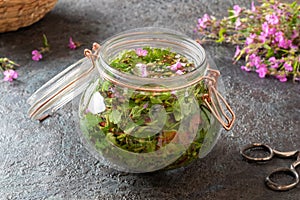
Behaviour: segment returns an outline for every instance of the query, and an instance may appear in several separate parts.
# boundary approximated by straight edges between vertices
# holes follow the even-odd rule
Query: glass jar
[[[94,52],[86,49],[85,53],[86,57],[71,66],[36,92],[28,101],[32,106],[28,113],[32,118],[42,120],[79,94],[83,92],[79,105],[79,119],[82,139],[84,144],[93,155],[104,163],[117,170],[135,173],[141,173],[167,169],[172,169],[187,165],[196,159],[205,157],[215,145],[219,136],[222,124],[227,131],[232,127],[235,116],[228,104],[217,90],[219,71],[210,69],[204,49],[196,42],[177,32],[159,28],[143,28],[129,31],[113,36],[100,45],[95,43],[93,47]],[[148,78],[120,72],[109,65],[121,52],[144,47],[167,49],[182,55],[195,64],[195,70],[181,76]]]

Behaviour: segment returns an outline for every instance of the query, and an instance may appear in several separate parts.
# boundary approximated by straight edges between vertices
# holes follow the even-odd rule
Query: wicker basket
[[[54,7],[57,1],[58,0],[0,0],[0,33],[3,32],[12,31],[22,27],[28,26],[38,21],[39,20]]]

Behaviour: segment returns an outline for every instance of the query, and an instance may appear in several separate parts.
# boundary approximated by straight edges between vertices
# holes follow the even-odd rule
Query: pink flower
[[[293,71],[293,68],[291,64],[287,62],[285,62],[283,66],[284,66],[284,68],[288,71]]]
[[[267,22],[264,22],[262,25],[262,29],[264,33],[268,36],[269,34],[269,26]]]
[[[251,67],[256,66],[256,67],[260,66],[261,60],[259,56],[256,56],[256,54],[251,54],[249,57],[250,62],[249,63]]]
[[[71,38],[70,36],[69,41],[68,47],[71,49],[76,49],[77,47],[76,43],[72,40],[72,36]]]
[[[148,76],[147,67],[145,64],[139,63],[135,65],[137,66],[135,67],[138,67],[139,72],[140,70],[141,76],[142,77],[147,77]]]
[[[279,79],[280,82],[286,82],[287,80],[286,75],[284,74],[279,74],[281,75],[277,75],[276,78]]]
[[[252,70],[250,69],[249,68],[245,66],[241,66],[241,69],[247,72],[250,72]]]
[[[4,76],[4,80],[3,78],[4,81],[12,82],[13,80],[18,78],[18,73],[15,71],[11,69],[10,69],[8,70],[7,70],[3,72]]]
[[[279,16],[281,16],[283,13],[282,9],[278,7],[278,4],[273,5],[272,7],[274,10],[278,15]]]
[[[291,40],[287,41],[290,43],[290,48],[294,49],[298,49],[298,46],[293,44]]]
[[[256,11],[256,8],[254,4],[254,1],[252,1],[251,4],[251,11],[254,12]]]
[[[241,51],[239,47],[240,46],[236,46],[236,50],[235,53],[234,58],[238,57]]]
[[[279,31],[280,32],[276,32],[275,35],[275,41],[278,42],[282,40],[284,40],[284,36],[283,32]]]
[[[147,77],[148,76],[148,72],[147,72],[146,68],[142,68],[142,72],[141,70],[142,73],[141,76],[143,77]]]
[[[293,33],[291,37],[293,39],[297,38],[299,34],[298,31],[294,30],[293,29]]]
[[[265,43],[267,39],[265,35],[263,34],[262,33],[259,37],[259,41],[260,39],[261,43]]]
[[[167,67],[168,68],[169,68],[173,71],[174,71],[178,70],[182,68],[182,64],[180,62],[176,62],[176,63],[172,65]]]
[[[42,54],[37,50],[33,50],[32,53],[32,60],[36,61],[40,61],[38,60],[42,59]]]
[[[174,65],[167,67],[169,68],[173,71],[176,71],[177,69],[176,65],[174,63]]]
[[[248,54],[250,50],[249,48],[245,48],[245,53],[247,53]]]
[[[276,31],[276,28],[270,28],[269,30],[269,34],[273,34],[272,35],[276,33],[277,29]]]
[[[275,56],[271,57],[267,60],[270,62],[271,66],[271,68],[277,69],[279,66],[280,61],[277,61],[275,57],[273,57]]]
[[[271,68],[277,69],[279,66],[279,65],[280,64],[276,63],[272,65],[271,64]]]
[[[278,42],[278,46],[282,48],[285,48],[286,49],[290,47],[293,47],[292,42],[291,40],[285,39],[284,34],[283,32],[279,31],[280,32],[276,32],[275,35],[275,42]]]
[[[279,44],[279,46],[286,49],[291,48],[297,48],[297,46],[293,45],[291,40],[289,40],[285,39],[283,43],[281,44],[283,45]]]
[[[271,63],[274,64],[276,62],[276,58],[273,56],[274,57],[271,57],[267,60]]]
[[[282,62],[280,60],[276,60],[276,59],[273,55],[270,59],[269,57],[269,61],[271,65],[271,68],[277,69],[279,66],[279,64]]]
[[[267,37],[276,33],[276,28],[270,28],[268,23],[266,22],[265,21],[262,25],[262,31],[264,31],[260,34],[266,36]]]
[[[184,73],[182,70],[178,70],[177,69],[176,74],[181,75],[185,74]]]
[[[235,23],[235,28],[237,31],[242,24],[240,20],[240,18],[237,18],[237,19]]]
[[[203,17],[198,19],[198,28],[200,28],[204,29],[208,26],[207,25],[211,20],[210,16],[208,14],[204,14],[204,16]]]
[[[279,31],[280,32],[276,32],[275,35],[275,42],[277,42],[279,47],[287,49],[288,48],[293,46],[292,43],[292,41],[290,40],[285,39],[284,34],[283,32]]]
[[[249,36],[249,37],[246,38],[245,44],[248,45],[252,44],[253,43],[256,36],[256,34],[255,33],[251,33]]]
[[[143,48],[137,48],[136,51],[135,51],[138,56],[146,56],[148,53],[148,51],[146,50],[141,49]]]
[[[208,14],[204,14],[203,18],[202,18],[204,22],[207,22],[211,20],[210,16]]]
[[[256,71],[259,75],[260,78],[264,78],[266,75],[268,71],[268,70],[265,64],[261,64],[257,70]]]
[[[252,44],[254,41],[254,39],[250,37],[247,37],[246,40],[245,44],[248,45]]]
[[[268,14],[268,16],[267,14],[265,18],[269,24],[274,25],[278,24],[279,23],[279,19],[277,15],[273,14]]]
[[[148,102],[146,102],[143,106],[143,107],[145,110],[148,106]]]
[[[234,5],[233,7],[234,15],[237,16],[239,15],[242,10],[240,6],[238,5]]]
[[[284,45],[286,49],[289,48],[293,48],[297,49],[298,47],[299,46],[293,45],[292,40],[285,40],[285,45]]]

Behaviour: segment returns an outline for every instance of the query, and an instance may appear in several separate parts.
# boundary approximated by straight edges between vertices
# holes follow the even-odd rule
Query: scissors
[[[260,162],[268,161],[272,159],[272,158],[276,156],[282,158],[289,158],[296,157],[296,161],[293,162],[290,166],[291,167],[284,167],[276,169],[269,174],[265,179],[265,182],[267,186],[273,190],[280,191],[285,191],[296,187],[299,182],[299,175],[297,171],[296,172],[296,167],[300,165],[300,150],[284,152],[278,151],[272,148],[268,145],[261,143],[253,143],[243,147],[240,151],[241,155],[247,160],[249,161]],[[285,174],[293,177],[294,181],[292,183],[286,184],[280,184],[276,182],[271,179],[275,174]],[[250,152],[254,152],[259,150],[264,152],[268,154],[267,156],[258,157],[252,156],[248,153]]]

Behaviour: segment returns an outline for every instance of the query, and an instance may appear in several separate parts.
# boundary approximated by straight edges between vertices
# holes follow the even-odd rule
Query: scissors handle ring
[[[267,161],[272,159],[274,155],[274,152],[272,148],[268,145],[261,143],[254,143],[247,145],[243,147],[240,151],[241,155],[246,159],[249,161]],[[258,148],[261,148],[268,152],[269,154],[268,156],[262,157],[255,157],[247,155],[246,151],[247,152],[249,150],[254,150]]]
[[[279,168],[270,173],[270,175],[266,177],[265,182],[267,186],[273,190],[280,191],[286,191],[295,187],[299,182],[299,175],[293,165],[289,168]],[[284,173],[293,176],[293,178],[296,180],[293,183],[284,185],[283,184],[279,184],[273,181],[272,181],[270,177],[277,173]]]

